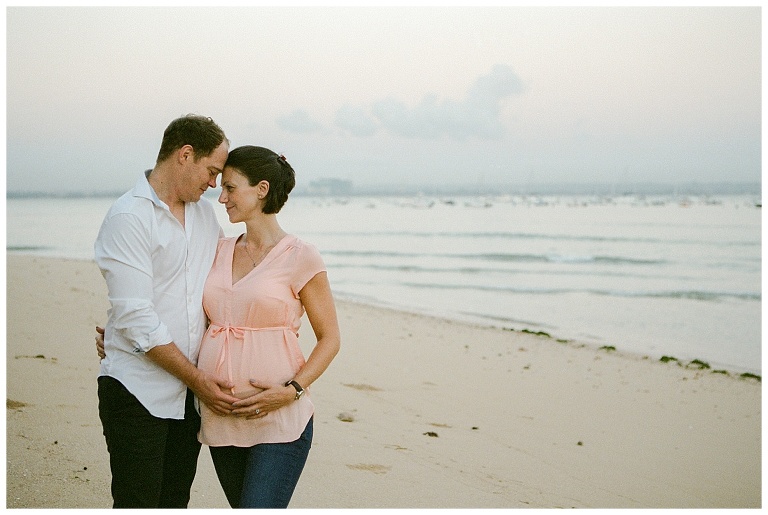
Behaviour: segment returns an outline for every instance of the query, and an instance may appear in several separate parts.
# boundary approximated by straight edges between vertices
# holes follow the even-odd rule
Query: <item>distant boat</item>
[[[406,207],[420,209],[428,209],[434,206],[435,202],[434,200],[425,198],[420,196],[413,199],[404,200],[398,204],[402,207]]]
[[[465,207],[476,208],[487,208],[492,207],[493,204],[489,201],[485,199],[473,199],[464,202]]]

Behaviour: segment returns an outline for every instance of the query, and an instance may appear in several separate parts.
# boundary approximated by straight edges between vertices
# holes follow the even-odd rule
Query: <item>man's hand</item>
[[[231,395],[231,391],[234,385],[225,380],[213,376],[201,371],[191,387],[190,388],[198,398],[204,404],[215,413],[219,415],[231,415],[233,407],[232,404],[240,399]]]
[[[104,348],[104,338],[105,328],[98,326],[96,326],[97,337],[95,336],[97,353],[100,359],[103,360],[106,356]]]
[[[178,378],[194,392],[198,399],[216,413],[222,415],[229,415],[232,409],[232,403],[239,399],[226,391],[231,391],[234,385],[225,380],[218,378],[199,369],[186,358],[174,343],[170,342],[169,344],[159,345],[154,347],[145,353],[148,358],[173,375]]]

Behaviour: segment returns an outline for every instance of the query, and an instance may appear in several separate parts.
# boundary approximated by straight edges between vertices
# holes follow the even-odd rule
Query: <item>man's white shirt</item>
[[[94,246],[95,259],[107,283],[110,305],[105,336],[106,359],[102,359],[100,373],[118,379],[155,417],[183,419],[187,387],[181,381],[149,359],[145,353],[156,346],[173,342],[193,364],[197,365],[200,343],[208,322],[202,306],[203,287],[216,253],[217,241],[223,234],[212,205],[207,199],[185,204],[185,225],[181,224],[154,192],[146,177],[142,176],[133,189],[122,196],[112,205],[103,222]]]

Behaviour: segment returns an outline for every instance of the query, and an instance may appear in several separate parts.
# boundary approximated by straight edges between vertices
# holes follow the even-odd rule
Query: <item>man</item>
[[[203,287],[222,232],[210,202],[201,198],[208,187],[214,187],[227,159],[229,143],[220,127],[209,118],[189,114],[172,122],[165,131],[155,167],[144,174],[133,189],[118,199],[107,213],[94,246],[96,261],[107,283],[111,307],[104,333],[104,354],[98,380],[99,412],[110,457],[113,508],[136,507],[187,508],[200,449],[197,436],[200,420],[193,403],[194,395],[217,413],[228,414],[237,398],[223,392],[232,386],[195,368],[206,319],[202,306]]]

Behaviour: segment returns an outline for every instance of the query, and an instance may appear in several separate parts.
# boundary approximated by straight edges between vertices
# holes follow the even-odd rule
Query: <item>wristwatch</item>
[[[296,393],[295,400],[298,400],[303,395],[304,391],[303,387],[293,380],[290,380],[283,385],[286,386],[292,386],[296,389]]]

